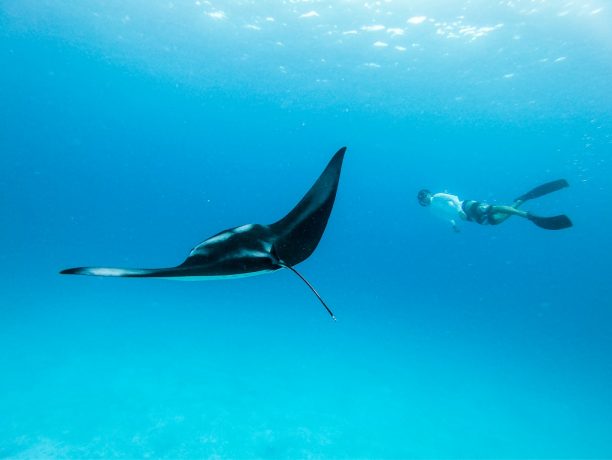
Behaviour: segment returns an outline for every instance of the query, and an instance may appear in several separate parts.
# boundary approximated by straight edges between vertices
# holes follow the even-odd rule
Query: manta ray
[[[283,218],[272,224],[248,224],[222,231],[212,236],[193,248],[182,264],[168,268],[126,268],[104,267],[79,267],[62,270],[60,274],[71,275],[85,275],[109,277],[197,279],[222,279],[242,277],[269,273],[284,268],[290,270],[303,280],[316,296],[334,320],[334,314],[316,290],[294,267],[306,259],[313,253],[322,237],[332,210],[336,195],[346,147],[342,147],[334,155],[315,183],[294,208]]]

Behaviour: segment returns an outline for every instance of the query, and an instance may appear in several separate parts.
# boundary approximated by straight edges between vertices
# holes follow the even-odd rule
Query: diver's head
[[[428,190],[427,189],[423,189],[418,192],[417,197],[418,203],[422,206],[429,206],[431,202],[432,197],[432,193]]]

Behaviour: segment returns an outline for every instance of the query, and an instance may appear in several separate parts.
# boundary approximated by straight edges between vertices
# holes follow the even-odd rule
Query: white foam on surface
[[[404,29],[398,28],[387,28],[387,32],[393,36],[399,36],[404,35],[405,32]]]
[[[496,30],[501,29],[504,25],[503,23],[499,23],[493,26],[477,26],[466,24],[461,20],[450,22],[435,22],[436,29],[436,33],[446,38],[456,39],[459,38],[468,38],[472,41],[485,36]]]
[[[374,32],[378,31],[385,30],[386,27],[383,25],[378,24],[376,25],[366,25],[361,27],[361,30],[368,32]]]
[[[426,16],[413,16],[407,20],[407,23],[411,24],[416,25],[423,23],[427,18]]]
[[[225,13],[223,11],[219,10],[217,11],[216,11],[205,13],[211,18],[217,20],[222,20],[227,19],[227,17]]]
[[[318,17],[319,15],[316,11],[312,10],[299,16],[301,18],[311,18]]]

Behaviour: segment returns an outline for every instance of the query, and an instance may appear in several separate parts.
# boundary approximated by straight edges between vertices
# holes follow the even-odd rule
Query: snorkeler
[[[430,208],[433,212],[451,223],[455,231],[459,232],[458,219],[466,220],[483,225],[498,225],[513,215],[519,216],[529,220],[539,227],[549,230],[558,230],[572,227],[572,221],[565,215],[559,215],[551,217],[539,217],[518,208],[526,201],[537,198],[569,186],[568,182],[564,179],[560,179],[539,186],[515,199],[512,205],[493,205],[472,200],[461,201],[457,196],[445,193],[438,193],[432,194],[428,189],[419,190],[417,197],[419,204]]]

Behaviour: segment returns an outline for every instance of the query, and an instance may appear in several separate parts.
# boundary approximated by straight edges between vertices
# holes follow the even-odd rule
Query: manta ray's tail
[[[130,269],[106,267],[78,267],[62,270],[59,274],[80,275],[98,276],[109,277],[142,277],[159,276],[165,269]]]
[[[311,283],[303,276],[293,267],[287,265],[283,265],[292,271],[300,278],[301,278],[312,291],[327,311],[333,320],[336,321],[336,317],[332,311]]]

